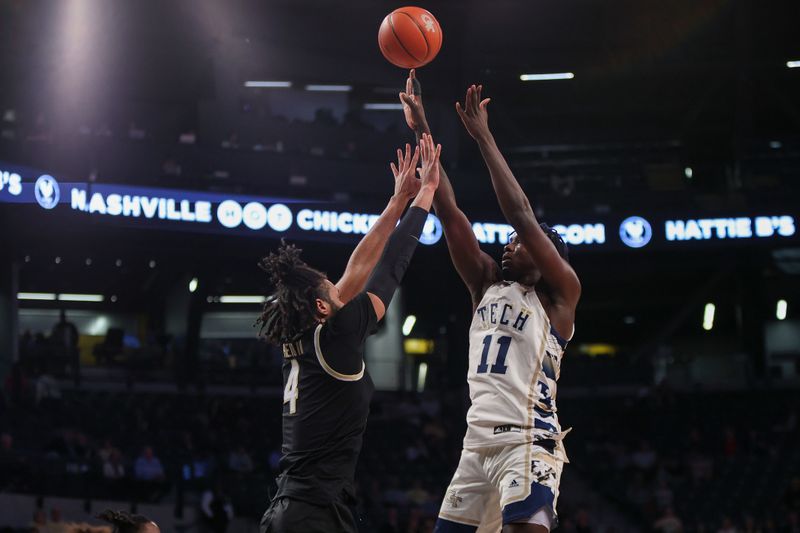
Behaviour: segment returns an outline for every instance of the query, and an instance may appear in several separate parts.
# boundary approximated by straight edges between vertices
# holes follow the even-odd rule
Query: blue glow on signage
[[[747,217],[670,220],[665,221],[665,237],[669,241],[710,240],[762,238],[777,236],[789,237],[795,235],[796,227],[794,218],[790,216],[758,216],[753,218]]]
[[[308,207],[327,203],[288,198],[260,197],[199,191],[153,188],[111,184],[59,183],[52,175],[0,162],[0,203],[38,204],[42,209],[53,210],[64,199],[64,208],[96,217],[103,216],[155,221],[213,225],[215,231],[228,229],[240,231],[281,233],[292,230],[291,236],[300,238],[307,233],[310,238],[325,238],[323,234],[365,235],[379,218],[378,214],[352,212]],[[796,218],[788,215],[763,216],[674,219],[666,220],[660,216],[656,233],[648,220],[639,216],[626,217],[619,226],[619,235],[623,245],[633,248],[643,248],[655,238],[662,244],[686,241],[719,241],[737,239],[776,239],[797,236]],[[620,241],[607,242],[606,224],[599,223],[557,224],[552,226],[569,245],[588,245],[595,248],[608,244],[618,246]],[[514,229],[507,223],[474,222],[471,229],[480,244],[506,244]],[[419,241],[430,246],[437,243],[444,237],[442,223],[435,215],[429,214]],[[661,234],[661,220],[664,230]]]
[[[302,209],[297,214],[296,219],[297,225],[301,230],[308,231],[316,231],[349,234],[366,234],[379,217],[379,215],[322,210]]]
[[[552,226],[561,236],[564,241],[569,245],[579,245],[602,244],[606,242],[605,225],[601,223],[594,224],[572,224],[567,226],[563,225]]]
[[[202,201],[193,203],[187,200],[179,200],[153,196],[109,194],[105,195],[99,192],[94,192],[87,200],[87,191],[73,187],[70,194],[70,205],[71,209],[95,214],[126,217],[206,223],[211,222],[211,203]]]
[[[649,222],[644,218],[637,216],[632,216],[627,218],[621,223],[619,232],[622,242],[627,246],[633,248],[641,248],[648,244],[652,238],[652,228]]]
[[[501,224],[476,222],[472,224],[473,233],[480,243],[487,244],[493,244],[497,243],[504,244],[508,242],[509,236],[515,231],[509,224]]]
[[[21,176],[17,173],[5,171],[0,171],[0,192],[6,191],[13,196],[19,196],[22,190]]]
[[[281,232],[288,230],[291,226],[293,222],[293,216],[291,210],[286,205],[278,203],[279,204],[274,204],[267,209],[267,223],[274,231]]]
[[[568,245],[602,244],[606,242],[605,225],[601,223],[589,224],[554,225],[553,227],[561,236]],[[473,233],[481,244],[506,244],[514,230],[511,225],[499,223],[487,223],[477,222],[472,224]]]
[[[440,221],[434,214],[429,214],[419,239],[420,243],[427,245],[432,245],[439,241],[442,235],[443,229]]]
[[[35,198],[41,207],[48,210],[54,208],[58,203],[60,199],[60,190],[57,181],[52,176],[44,174],[40,176],[35,183],[34,188]]]

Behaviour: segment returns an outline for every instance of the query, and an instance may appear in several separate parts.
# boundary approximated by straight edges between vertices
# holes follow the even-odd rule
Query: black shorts
[[[307,502],[286,497],[281,497],[273,500],[261,520],[260,533],[357,533],[357,527],[352,513],[348,506],[341,502],[335,502],[325,506],[319,506]]]

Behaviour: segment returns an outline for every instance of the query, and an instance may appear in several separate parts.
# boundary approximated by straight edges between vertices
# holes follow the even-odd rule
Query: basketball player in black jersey
[[[358,529],[349,507],[354,501],[353,487],[355,466],[359,455],[374,387],[363,361],[366,337],[374,332],[407,268],[428,215],[439,180],[439,157],[441,146],[435,146],[431,137],[426,135],[412,157],[408,144],[404,155],[398,149],[398,165],[391,165],[396,182],[395,194],[380,217],[352,254],[342,279],[335,284],[299,259],[300,250],[286,244],[260,262],[276,289],[259,319],[264,337],[283,348],[283,441],[278,490],[261,522],[261,533],[316,533],[354,532]],[[413,195],[414,201],[398,225],[398,219]],[[419,155],[423,161],[419,180],[415,176]]]

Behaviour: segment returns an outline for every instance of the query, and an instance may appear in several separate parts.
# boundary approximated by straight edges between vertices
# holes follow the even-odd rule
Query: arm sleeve
[[[383,302],[386,308],[388,308],[392,298],[404,275],[419,241],[419,237],[427,219],[428,211],[419,207],[412,206],[392,233],[382,256],[366,285],[366,291],[375,295]]]
[[[363,291],[340,309],[320,330],[318,338],[315,338],[315,348],[320,363],[326,371],[340,378],[357,376],[363,369],[364,344],[367,336],[375,332],[377,325],[377,317],[372,304],[367,294]]]

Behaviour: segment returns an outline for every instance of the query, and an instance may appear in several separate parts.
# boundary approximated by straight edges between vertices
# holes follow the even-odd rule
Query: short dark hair
[[[274,292],[267,300],[260,316],[257,320],[262,337],[275,345],[294,341],[317,322],[316,299],[329,300],[323,288],[323,283],[326,278],[325,274],[311,267],[300,259],[301,249],[282,241],[277,251],[271,253],[259,262],[259,266],[268,274],[270,283],[274,286]]]
[[[545,223],[540,223],[541,228],[556,248],[559,254],[565,261],[569,262],[568,246],[564,241],[559,232]]]
[[[123,511],[115,511],[111,509],[106,509],[96,517],[112,524],[112,533],[138,533],[145,524],[152,522],[148,517],[136,514],[130,514]]]
[[[545,223],[540,223],[541,228],[545,234],[553,244],[559,254],[565,261],[569,262],[568,252],[568,248],[558,231],[551,227]],[[508,242],[511,242],[516,234],[516,230],[508,235]]]

